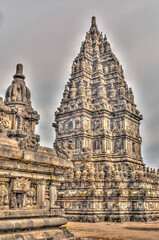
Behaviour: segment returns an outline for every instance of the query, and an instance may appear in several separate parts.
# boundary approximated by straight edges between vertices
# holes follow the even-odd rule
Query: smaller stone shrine
[[[5,99],[0,98],[0,240],[12,240],[17,239],[21,240],[46,239],[70,239],[71,235],[67,230],[59,227],[68,221],[63,216],[64,210],[59,207],[56,203],[57,197],[57,189],[64,180],[64,173],[66,169],[72,167],[72,163],[68,160],[59,158],[56,154],[55,150],[40,146],[39,144],[40,136],[35,134],[35,127],[39,120],[39,114],[32,108],[30,99],[31,95],[29,90],[26,86],[24,79],[22,63],[17,65],[17,70],[11,85],[7,88]]]

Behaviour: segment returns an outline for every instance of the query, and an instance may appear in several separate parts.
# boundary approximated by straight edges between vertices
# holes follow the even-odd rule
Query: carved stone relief
[[[0,112],[0,126],[1,126],[5,129],[9,129],[11,126],[11,122],[9,118],[9,114],[8,114],[4,112]]]
[[[19,145],[21,149],[23,149],[35,151],[38,149],[39,145],[40,138],[39,135],[37,135],[30,133],[32,134],[27,135],[24,139],[20,141]]]
[[[31,181],[27,180],[29,179],[21,178],[16,178],[18,179],[14,179],[11,181],[10,200],[10,207],[15,209],[17,208],[32,207],[37,204],[36,199],[37,192],[36,187],[35,185],[32,185]]]
[[[3,206],[10,204],[9,203],[9,197],[8,184],[6,183],[0,183],[0,207]]]

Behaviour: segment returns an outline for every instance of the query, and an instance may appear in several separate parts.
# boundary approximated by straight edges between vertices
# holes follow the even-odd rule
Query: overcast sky
[[[159,60],[159,0],[0,0],[0,81],[1,85],[0,92],[0,96],[4,97],[6,88],[11,84],[16,64],[21,62],[24,66],[24,74],[26,77],[26,83],[31,91],[32,106],[39,112],[41,118],[37,131],[41,138],[41,144],[52,148],[55,137],[55,132],[52,125],[56,108],[59,107],[65,85],[70,76],[71,66],[74,59],[78,53],[86,32],[89,30],[93,13],[96,17],[99,30],[106,34],[109,42],[113,51],[123,66],[125,77],[129,87],[132,87],[137,105],[144,118],[141,124],[141,135],[143,139],[142,150],[142,155],[145,163],[151,167],[159,167]]]

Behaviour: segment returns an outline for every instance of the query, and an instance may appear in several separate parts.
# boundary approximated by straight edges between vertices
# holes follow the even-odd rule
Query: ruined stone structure
[[[145,167],[141,154],[141,143],[142,141],[139,130],[140,123],[142,116],[136,107],[132,90],[125,81],[122,67],[114,54],[106,37],[98,31],[95,17],[92,17],[92,23],[89,32],[87,32],[79,53],[73,62],[71,77],[65,87],[61,104],[55,114],[55,120],[54,125],[56,132],[55,148],[59,157],[72,160],[75,166],[74,169],[69,169],[65,175],[66,182],[62,184],[59,190],[59,201],[66,211],[67,218],[72,221],[145,221],[159,218],[159,172]]]
[[[39,239],[43,240],[54,239],[67,239],[66,230],[59,229],[58,227],[67,222],[63,215],[64,210],[59,207],[56,202],[57,198],[57,188],[64,179],[64,172],[73,165],[71,163],[68,159],[62,159],[57,156],[55,150],[39,146],[39,136],[35,134],[35,127],[39,120],[39,114],[32,108],[30,98],[30,92],[25,84],[22,65],[18,63],[16,72],[11,86],[7,89],[4,102],[0,97],[0,223],[0,240],[10,240],[19,239],[28,240]],[[34,230],[38,229],[40,230],[34,232]]]

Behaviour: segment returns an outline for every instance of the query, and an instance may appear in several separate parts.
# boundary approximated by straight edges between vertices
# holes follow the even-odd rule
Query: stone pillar
[[[83,137],[81,140],[82,150],[85,146],[85,139]]]
[[[106,139],[102,139],[102,152],[105,153],[106,151]]]
[[[127,148],[126,139],[123,139],[123,150],[125,154],[127,150]]]
[[[57,188],[56,184],[52,182],[50,186],[49,192],[50,198],[50,208],[54,208],[55,207],[55,203],[57,199]]]
[[[19,122],[17,128],[18,129],[20,129],[21,131],[23,124],[23,119],[20,115],[19,118]]]
[[[41,186],[42,189],[41,194],[41,200],[42,206],[45,206],[45,193],[46,185],[46,181],[42,181]]]
[[[12,130],[15,130],[16,128],[16,114],[13,114],[12,119]]]
[[[9,178],[0,178],[0,199],[1,197],[0,202],[0,209],[8,209],[9,207]]]
[[[44,207],[45,205],[45,196],[46,182],[44,179],[43,181],[39,182],[37,188],[37,202],[40,207]]]

